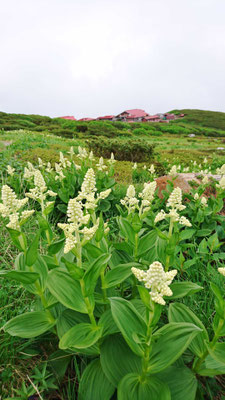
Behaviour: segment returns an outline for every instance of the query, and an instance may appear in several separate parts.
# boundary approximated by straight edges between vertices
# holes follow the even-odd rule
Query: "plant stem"
[[[168,242],[169,242],[173,232],[173,226],[174,224],[172,218],[170,218],[169,232],[168,235]],[[165,267],[165,271],[167,272],[169,268],[170,262],[170,255],[167,255],[166,258]]]
[[[142,370],[141,381],[144,382],[145,380],[148,368],[149,359],[150,351],[151,340],[152,332],[151,322],[153,317],[153,312],[150,312],[146,307],[147,326],[147,330],[145,348],[144,353],[142,361]]]
[[[224,319],[220,319],[219,322],[217,329],[212,340],[209,344],[209,347],[213,350],[219,337],[220,337],[220,332],[224,324]],[[205,360],[209,353],[209,352],[210,351],[206,350],[201,358],[200,358],[194,362],[192,369],[195,373],[199,373],[198,372],[202,364]]]

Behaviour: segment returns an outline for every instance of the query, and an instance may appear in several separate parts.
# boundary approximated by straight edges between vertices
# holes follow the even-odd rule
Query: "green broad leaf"
[[[88,323],[80,323],[73,327],[64,334],[59,343],[59,348],[63,350],[66,349],[74,349],[72,348],[81,349],[86,348],[91,346],[97,342],[100,338],[101,337],[103,328],[99,326],[94,326]]]
[[[196,259],[192,259],[190,260],[186,260],[183,265],[183,270],[185,270],[189,268],[193,265],[196,264]]]
[[[225,319],[221,319],[219,315],[216,313],[213,320],[213,329],[215,333],[216,331],[218,336],[219,334],[219,337],[225,336]],[[219,332],[218,330],[219,324],[220,325]]]
[[[87,309],[81,289],[79,282],[75,280],[67,273],[57,268],[49,272],[47,282],[47,286],[49,290],[56,299],[65,306],[73,310],[83,313],[88,313]],[[93,305],[93,299],[89,298],[92,302]]]
[[[46,291],[45,297],[46,301],[46,305],[45,307],[47,310],[47,308],[49,309],[58,303],[58,300],[48,291]]]
[[[203,289],[203,287],[191,282],[186,281],[184,282],[176,282],[171,284],[170,287],[173,293],[173,295],[171,296],[165,297],[170,300],[184,297],[188,295],[191,295]]]
[[[136,233],[140,232],[140,231],[142,227],[142,222],[138,214],[137,213],[133,213],[135,214],[132,214],[131,225],[135,232]]]
[[[48,268],[43,257],[39,255],[38,255],[37,259],[33,266],[32,267],[32,273],[37,273],[38,275],[38,282],[42,290],[45,290],[46,286],[46,282],[48,274]],[[21,272],[31,272],[31,268],[27,266],[26,265],[26,259],[24,254],[22,253],[21,253],[16,257],[15,264],[16,271]],[[28,284],[24,283],[24,287],[30,292],[34,294],[38,294],[37,288],[34,283]]]
[[[46,217],[48,215],[54,210],[55,202],[51,202],[51,204],[50,204],[44,209],[43,213]]]
[[[157,377],[149,376],[142,380],[141,376],[135,373],[129,373],[123,377],[118,386],[118,400],[171,400],[171,396],[169,388],[166,383],[165,383],[158,378]]]
[[[206,368],[212,370],[210,371],[214,371],[214,375],[212,376],[219,375],[225,374],[225,366],[223,361],[222,363],[215,359],[210,355],[208,355],[205,360],[205,364]],[[199,374],[202,371],[198,371]]]
[[[118,222],[120,230],[120,233],[123,238],[128,239],[128,242],[132,243],[132,246],[135,242],[135,232],[128,220],[125,218],[119,217]]]
[[[150,310],[151,310],[151,299],[149,291],[143,286],[138,285],[137,287],[139,292],[140,297],[145,306]]]
[[[102,254],[92,263],[85,273],[83,278],[85,287],[85,292],[86,296],[93,294],[96,284],[101,272],[105,269],[111,257],[111,254]]]
[[[43,311],[37,311],[33,312],[28,312],[20,315],[12,319],[5,324],[3,328],[5,332],[9,333],[12,336],[18,336],[22,338],[32,338],[40,335],[49,330],[54,326],[56,322],[47,312]]]
[[[198,253],[201,254],[208,254],[209,252],[206,239],[204,238],[200,243],[198,249]]]
[[[53,234],[52,229],[50,225],[47,220],[43,217],[39,215],[38,217],[38,221],[41,231],[42,236],[46,239],[46,231],[48,231],[48,235],[49,235],[51,241],[53,238]]]
[[[87,254],[87,258],[92,260],[97,258],[104,253],[102,249],[96,246],[89,242],[84,245],[83,249],[85,249]]]
[[[67,260],[63,257],[62,256],[61,260],[65,265],[70,275],[73,279],[78,280],[82,279],[84,275],[84,271],[83,269],[79,267],[73,262],[71,262]]]
[[[210,347],[210,345],[207,345],[207,348],[209,353],[214,360],[224,365],[225,367],[225,342],[217,342],[213,348]]]
[[[201,358],[204,354],[207,349],[206,346],[205,341],[208,342],[209,340],[208,334],[203,324],[199,319],[188,307],[183,304],[179,303],[172,303],[174,304],[170,304],[168,314],[169,322],[187,322],[195,325],[201,329],[201,331],[192,341],[189,345],[190,350],[197,356]]]
[[[200,328],[193,324],[187,323],[180,323],[172,322],[165,325],[154,333],[153,338],[156,337],[156,342],[153,342],[152,350],[150,355],[150,359],[148,368],[148,372],[152,374],[157,373],[163,370],[175,362],[183,353],[190,344],[196,335],[198,335],[201,330]]]
[[[48,255],[42,255],[42,257],[46,264],[48,268],[48,270],[54,269],[55,268],[59,266],[55,264],[57,263],[56,262],[54,258]]]
[[[23,284],[29,284],[33,283],[39,278],[39,274],[34,272],[30,272],[14,271],[8,271],[6,270],[2,271],[1,269],[0,273],[0,277],[9,279],[14,280]]]
[[[97,230],[95,234],[95,238],[96,242],[100,242],[104,235],[104,221],[102,216],[102,212],[99,219],[99,225]]]
[[[74,326],[81,323],[88,323],[90,322],[89,317],[85,314],[80,313],[76,311],[69,309],[65,309],[60,315],[56,322],[57,333],[60,339],[69,329],[70,329]]]
[[[64,204],[62,203],[57,205],[57,209],[64,214],[68,213],[67,212],[67,204]]]
[[[157,232],[157,236],[162,239],[166,241],[168,240],[168,236],[166,232],[164,231],[163,233],[159,228],[155,227],[155,231]]]
[[[110,400],[115,390],[115,386],[110,382],[104,373],[99,358],[89,363],[85,369],[83,373],[80,381],[79,386],[78,400],[94,400],[92,399],[101,400]]]
[[[68,190],[62,188],[58,191],[58,195],[61,200],[65,203],[67,204],[69,202],[70,196]]]
[[[157,258],[154,259],[158,260],[157,259],[164,265],[165,265],[166,259],[167,241],[159,237],[158,236],[156,243],[155,243],[157,255]]]
[[[39,274],[39,283],[41,287],[42,290],[44,291],[46,287],[46,283],[48,274],[48,269],[46,264],[42,256],[40,255],[38,255],[37,259],[33,265],[32,268],[32,272],[35,272]],[[26,289],[32,293],[37,293],[37,290],[34,284],[30,285],[28,285],[27,284]],[[26,267],[26,270],[30,271],[30,267]]]
[[[197,230],[196,232],[196,236],[199,237],[205,237],[210,235],[212,231],[211,229],[200,229],[202,230]]]
[[[182,230],[179,234],[179,237],[180,241],[186,240],[192,238],[193,234],[194,235],[196,231],[195,229],[186,229]]]
[[[65,242],[65,238],[62,239],[51,244],[48,248],[48,252],[50,255],[54,255],[58,253],[62,248],[63,247]]]
[[[61,350],[57,350],[48,357],[48,364],[52,370],[58,381],[61,381],[65,375],[67,369],[70,362],[73,356]]]
[[[106,200],[105,198],[104,200],[100,200],[98,204],[98,209],[103,212],[104,212],[108,211],[111,207],[111,205],[110,201]]]
[[[106,288],[110,288],[116,286],[121,283],[125,280],[131,275],[132,275],[131,267],[134,267],[134,263],[129,263],[125,264],[120,264],[108,272],[107,273],[105,276],[104,280],[104,284],[103,289]]]
[[[115,297],[110,299],[112,315],[115,322],[127,343],[135,354],[139,356],[143,356],[144,352],[144,348],[140,343],[136,343],[133,336],[135,333],[146,337],[147,327],[145,321],[130,302],[124,299]]]
[[[112,316],[111,309],[108,309],[102,314],[99,320],[99,321],[98,325],[103,327],[102,337],[114,334],[119,332],[119,329],[115,323],[113,318]]]
[[[27,246],[27,242],[26,237],[24,233],[7,227],[7,231],[9,232],[11,239],[14,245],[21,251],[26,251]]]
[[[208,245],[211,251],[214,251],[219,248],[222,244],[222,242],[220,245],[217,233],[216,233],[212,235],[208,238]]]
[[[225,318],[225,300],[223,299],[223,295],[217,285],[215,285],[212,281],[210,284],[210,287],[213,292],[215,296],[215,307],[216,311],[218,314],[222,319]]]
[[[180,367],[174,366],[171,366],[157,375],[159,379],[167,384],[170,390],[171,394],[171,400],[195,400],[196,398],[197,384],[198,386],[197,380],[195,376],[191,370],[185,366]]]
[[[157,236],[157,232],[154,230],[151,231],[139,239],[138,246],[138,256],[141,257],[153,247],[155,246],[155,244]]]
[[[100,347],[100,359],[103,370],[109,381],[116,387],[123,376],[131,372],[141,373],[142,367],[142,359],[133,353],[127,344],[124,340],[122,336],[117,334],[118,335],[107,336],[103,342]]]
[[[38,255],[38,249],[40,236],[40,232],[38,231],[33,241],[29,247],[26,253],[26,265],[30,267],[36,262]]]

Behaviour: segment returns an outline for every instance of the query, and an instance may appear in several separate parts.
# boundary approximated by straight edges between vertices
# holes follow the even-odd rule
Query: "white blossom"
[[[153,164],[151,164],[150,168],[147,170],[152,174],[156,173],[155,172],[155,168]]]
[[[15,171],[15,168],[12,168],[9,164],[7,167],[7,173],[11,176],[13,176]]]
[[[220,179],[219,184],[216,184],[216,187],[223,190],[225,189],[225,176],[224,176]]]
[[[195,193],[194,198],[194,200],[198,200],[199,198],[199,194],[197,193]]]
[[[179,218],[179,223],[182,225],[189,227],[193,226],[192,225],[188,219],[186,217],[182,216]]]
[[[169,172],[169,175],[173,177],[175,177],[177,174],[177,169],[176,165],[173,165]]]
[[[170,195],[168,200],[167,203],[167,207],[170,207],[176,209],[180,211],[186,208],[186,206],[182,205],[182,190],[178,187],[174,189]]]
[[[225,276],[225,267],[220,267],[219,269],[218,267],[218,272],[224,276]]]
[[[87,158],[88,158],[88,154],[86,149],[79,146],[78,149],[78,153],[77,157],[81,159],[82,160],[83,160]]]
[[[207,198],[203,196],[201,199],[201,203],[205,208],[207,205]]]
[[[75,153],[74,154],[74,150],[73,146],[71,146],[69,151],[68,152],[69,156],[70,154],[71,159],[72,159]]]
[[[104,171],[107,167],[108,166],[104,165],[104,162],[103,157],[100,157],[99,159],[99,163],[95,165],[99,168],[96,168],[100,171]]]
[[[116,161],[114,157],[114,153],[112,151],[111,156],[111,157],[108,161],[108,162],[112,167],[113,165]]]
[[[94,159],[93,151],[90,151],[89,156],[89,160],[91,161],[95,160]]]
[[[162,296],[170,296],[173,294],[169,286],[172,282],[177,273],[177,270],[172,270],[168,272],[165,272],[161,263],[156,261],[150,265],[148,271],[143,271],[133,267],[132,272],[136,277],[139,281],[144,282],[145,287],[150,290],[150,295],[152,300],[157,303],[162,305],[166,304]]]
[[[205,178],[202,179],[202,182],[204,185],[209,183],[209,180],[207,175],[203,177]]]
[[[98,196],[98,199],[106,199],[109,195],[111,193],[111,189],[107,189],[107,190],[100,192]]]
[[[138,169],[137,168],[137,163],[135,162],[132,168],[134,170]]]
[[[164,210],[161,210],[156,216],[154,222],[156,223],[160,221],[165,219],[166,215],[167,215]]]
[[[3,185],[2,190],[2,203],[0,203],[0,214],[5,218],[9,218],[9,222],[7,225],[7,227],[17,230],[20,230],[20,225],[23,223],[33,214],[34,210],[20,212],[21,208],[23,208],[28,201],[28,198],[20,199],[22,200],[17,199],[15,192],[7,185]]]

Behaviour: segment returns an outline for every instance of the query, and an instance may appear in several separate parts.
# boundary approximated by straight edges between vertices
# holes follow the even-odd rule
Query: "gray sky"
[[[225,0],[59,0],[0,0],[0,110],[5,112],[49,115],[53,116],[74,115],[77,119],[85,116],[92,117],[109,114],[117,114],[125,109],[142,108],[150,113],[163,112],[176,108],[198,108],[225,112]]]

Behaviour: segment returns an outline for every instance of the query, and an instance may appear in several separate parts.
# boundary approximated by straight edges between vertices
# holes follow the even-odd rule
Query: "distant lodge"
[[[174,115],[176,114],[166,113],[159,113],[155,115],[151,115],[145,112],[144,110],[140,109],[132,109],[130,110],[126,110],[119,114],[115,116],[113,115],[109,115],[103,116],[96,118],[82,118],[78,120],[77,121],[83,122],[90,121],[112,121],[133,122],[158,122],[167,123],[173,120],[184,117],[184,114]],[[72,116],[62,116],[64,117],[59,117],[61,118],[69,120],[73,120],[75,121],[77,120]]]

